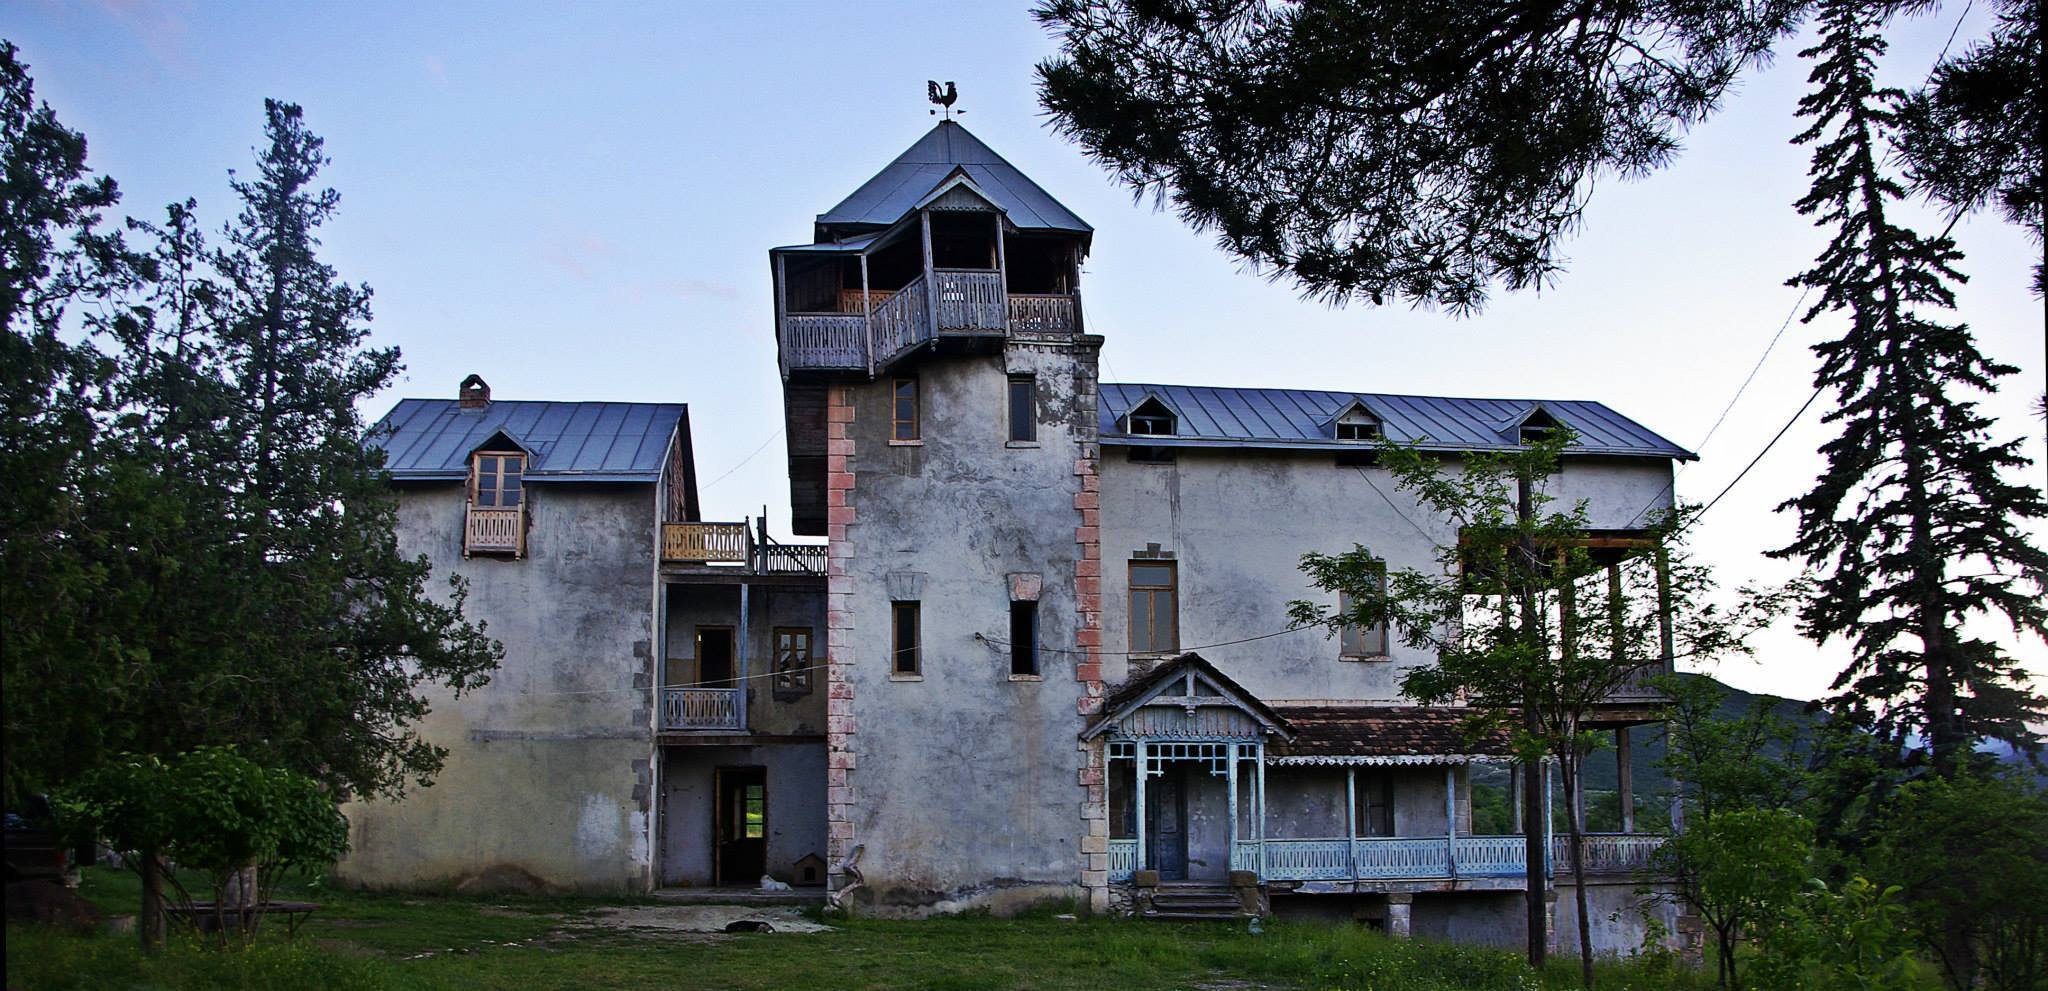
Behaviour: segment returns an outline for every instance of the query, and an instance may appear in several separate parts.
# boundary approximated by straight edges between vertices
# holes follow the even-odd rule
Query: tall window
[[[1129,566],[1129,608],[1130,648],[1133,653],[1172,653],[1178,650],[1175,563],[1170,561],[1132,561]]]
[[[812,630],[807,628],[775,628],[774,633],[774,670],[773,693],[776,698],[784,700],[798,698],[810,693],[812,686]]]
[[[1393,796],[1391,776],[1384,772],[1360,772],[1356,775],[1356,798],[1355,821],[1356,835],[1363,837],[1390,837],[1394,835]]]
[[[1340,634],[1340,651],[1342,656],[1349,659],[1382,658],[1389,654],[1388,624],[1383,620],[1377,624],[1346,624]],[[1384,601],[1386,593],[1386,575],[1384,562],[1374,561],[1375,591],[1379,601]],[[1350,613],[1357,602],[1349,592],[1339,592],[1339,611],[1346,614]]]
[[[1038,614],[1036,601],[1013,600],[1010,604],[1011,672],[1012,676],[1037,676],[1039,672],[1036,644],[1038,633]]]
[[[476,454],[473,472],[473,504],[481,508],[518,508],[523,502],[523,473],[525,454],[486,452]]]
[[[893,383],[892,406],[892,439],[898,441],[915,441],[921,439],[921,418],[919,384],[917,378],[896,378]]]
[[[1035,375],[1017,375],[1009,377],[1008,388],[1009,436],[1011,442],[1033,442],[1037,441],[1036,380]]]
[[[892,604],[892,673],[898,675],[918,675],[922,672],[919,645],[919,622],[920,603],[916,601],[897,601]]]

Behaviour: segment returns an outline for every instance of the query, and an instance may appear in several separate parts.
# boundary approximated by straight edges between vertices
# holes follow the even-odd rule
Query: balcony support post
[[[938,332],[939,284],[934,269],[930,216],[929,210],[920,211],[923,256],[924,276],[927,286],[926,296],[927,322],[926,326],[930,337],[936,337]]]
[[[1447,764],[1445,768],[1445,808],[1447,817],[1446,840],[1446,864],[1447,876],[1457,878],[1457,862],[1455,850],[1455,840],[1457,833],[1456,787],[1455,783],[1456,765]]]
[[[1241,815],[1239,807],[1238,782],[1239,745],[1234,742],[1225,744],[1229,758],[1226,770],[1226,784],[1230,823],[1228,853],[1227,857],[1232,870],[1238,869],[1236,862],[1238,840],[1240,835],[1240,823]]]
[[[874,329],[872,319],[873,306],[870,285],[867,250],[863,250],[858,254],[861,280],[863,325],[866,345],[865,352],[867,371],[870,378],[874,377],[877,370],[875,352]]]
[[[739,633],[736,648],[739,676],[735,686],[738,690],[735,701],[738,708],[737,715],[742,731],[749,725],[748,714],[749,688],[749,648],[751,640],[749,585],[743,581],[739,584]]]
[[[1134,870],[1148,870],[1147,820],[1146,797],[1148,789],[1147,774],[1147,741],[1140,737],[1134,743],[1134,769],[1135,793],[1134,797],[1136,850],[1134,864]]]
[[[1356,767],[1346,767],[1346,797],[1345,812],[1348,876],[1355,881],[1359,876],[1357,827],[1356,818]]]
[[[1265,742],[1261,739],[1256,745],[1257,764],[1257,777],[1255,787],[1255,800],[1256,818],[1255,827],[1259,853],[1257,869],[1262,880],[1267,876],[1265,783],[1266,771]]]
[[[1620,807],[1620,831],[1625,834],[1635,833],[1634,816],[1634,800],[1632,784],[1632,770],[1629,727],[1623,726],[1615,729],[1618,799]]]

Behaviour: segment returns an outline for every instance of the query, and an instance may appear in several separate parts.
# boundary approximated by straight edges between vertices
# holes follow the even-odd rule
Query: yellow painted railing
[[[663,546],[662,557],[664,561],[722,563],[746,563],[748,559],[749,541],[746,523],[665,523],[663,527]]]

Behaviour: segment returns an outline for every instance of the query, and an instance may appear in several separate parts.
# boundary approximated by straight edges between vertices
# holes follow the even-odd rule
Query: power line
[[[728,477],[751,461],[763,451],[771,443],[782,435],[783,430],[779,428],[749,454],[739,462],[709,482],[705,483],[699,487],[700,493]]]
[[[1825,390],[1825,385],[1817,387],[1807,400],[1779,430],[1758,454],[1718,493],[1692,518],[1695,522],[1709,511],[1739,483],[1807,411]]]

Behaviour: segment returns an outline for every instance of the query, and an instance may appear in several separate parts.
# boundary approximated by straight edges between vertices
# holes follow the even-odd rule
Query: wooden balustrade
[[[825,575],[828,548],[822,544],[789,545],[764,542],[756,547],[754,567],[763,573],[780,573]]]
[[[875,307],[879,307],[895,294],[895,290],[869,289],[865,293],[858,289],[841,289],[838,295],[839,312],[849,314],[863,314],[868,311],[863,299],[865,295],[865,303]]]
[[[748,563],[750,542],[746,523],[696,523],[667,523],[663,524],[662,559],[671,562]]]
[[[481,508],[472,506],[467,509],[464,548],[466,554],[523,554],[524,520],[523,507],[507,508]]]
[[[1525,839],[1519,835],[1488,836],[1361,838],[1350,840],[1338,838],[1241,840],[1232,845],[1232,869],[1259,871],[1267,880],[1392,880],[1467,877],[1518,877],[1525,873]],[[1650,869],[1665,838],[1657,834],[1588,834],[1586,838],[1586,874],[1634,874]],[[1552,840],[1552,873],[1567,874],[1571,871],[1569,837],[1560,833]],[[1135,840],[1112,840],[1112,851],[1119,842],[1129,842],[1131,862],[1136,865]]]
[[[1077,331],[1075,297],[1067,294],[1009,294],[1008,299],[1008,325],[1012,332],[1071,335]]]
[[[1006,329],[1008,309],[1002,273],[994,271],[936,269],[931,272],[933,290],[937,295],[937,329],[941,332],[1001,332]]]
[[[742,732],[746,730],[743,690],[738,688],[667,687],[662,690],[662,730],[716,730]]]
[[[782,345],[786,363],[793,368],[816,369],[864,369],[866,365],[866,319],[860,313],[788,313],[784,318]]]
[[[893,294],[873,311],[870,322],[877,364],[884,363],[931,339],[932,333],[927,305],[927,290],[925,278],[921,276]]]

